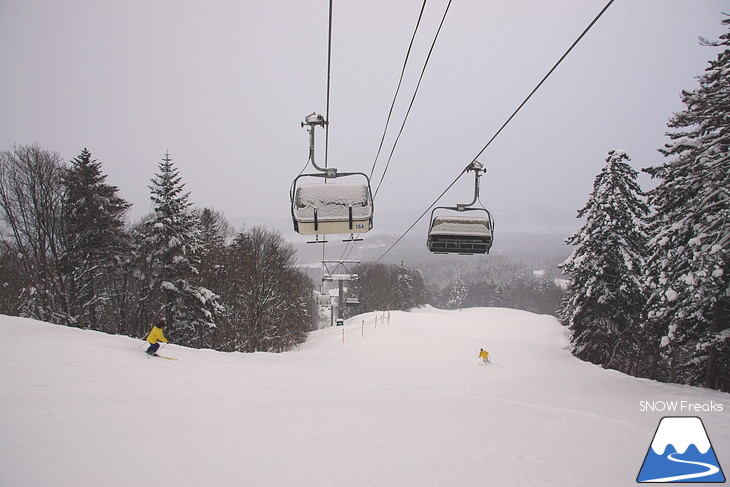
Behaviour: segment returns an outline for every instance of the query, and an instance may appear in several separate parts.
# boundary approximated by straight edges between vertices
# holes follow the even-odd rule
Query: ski
[[[179,360],[176,358],[154,354],[147,354],[147,359],[155,357],[166,359],[169,360]]]

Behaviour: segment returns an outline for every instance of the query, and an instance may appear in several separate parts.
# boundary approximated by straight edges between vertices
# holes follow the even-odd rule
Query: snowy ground
[[[370,314],[350,320],[346,326],[316,331],[300,350],[282,354],[231,354],[169,346],[160,351],[179,361],[145,358],[142,341],[0,315],[0,485],[4,487],[225,486],[499,486],[611,487],[633,485],[661,416],[681,413],[641,412],[643,401],[684,401],[705,406],[723,404],[723,411],[683,412],[702,418],[721,465],[730,468],[730,394],[636,379],[579,361],[569,354],[564,330],[553,318],[508,309],[426,310],[393,313],[385,324]],[[477,359],[480,346],[490,351],[494,364],[482,366]]]

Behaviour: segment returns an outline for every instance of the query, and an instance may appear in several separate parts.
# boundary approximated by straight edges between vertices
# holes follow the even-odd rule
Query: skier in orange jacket
[[[146,340],[150,345],[146,352],[147,354],[155,356],[157,355],[156,353],[160,346],[159,341],[166,343],[168,343],[168,339],[163,335],[163,329],[166,325],[166,321],[163,317],[152,329],[147,335]]]

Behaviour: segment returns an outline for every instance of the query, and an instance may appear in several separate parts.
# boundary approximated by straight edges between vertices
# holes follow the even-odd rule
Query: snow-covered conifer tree
[[[510,297],[510,293],[508,285],[504,281],[500,281],[496,284],[494,294],[489,304],[490,306],[499,307],[509,307],[512,305],[512,301]]]
[[[215,312],[220,309],[217,294],[198,284],[201,247],[201,237],[198,219],[192,209],[178,170],[172,163],[172,159],[166,154],[159,165],[159,171],[151,181],[150,189],[154,212],[144,223],[142,239],[139,251],[142,262],[140,278],[146,283],[147,295],[143,297],[148,321],[164,315],[172,325],[170,334],[176,341],[187,344],[200,344],[204,335],[205,327],[215,327]]]
[[[561,312],[562,322],[572,330],[571,343],[573,353],[580,358],[610,368],[632,371],[636,364],[632,362],[640,353],[640,320],[645,300],[642,276],[645,257],[646,235],[644,226],[648,208],[636,179],[638,174],[628,163],[630,157],[621,150],[610,150],[605,165],[594,181],[594,188],[586,205],[578,213],[579,218],[585,217],[585,222],[579,230],[565,241],[575,249],[561,267],[571,277]]]
[[[106,175],[102,173],[101,163],[91,158],[91,154],[85,147],[79,156],[71,161],[71,167],[63,173],[63,183],[65,191],[63,202],[64,209],[65,252],[61,260],[66,282],[70,314],[78,326],[107,331],[117,331],[117,324],[111,304],[110,292],[113,286],[108,285],[115,275],[126,244],[124,216],[130,205],[118,195],[118,188],[105,183]]]
[[[449,296],[448,305],[449,309],[460,309],[464,304],[467,298],[468,291],[463,279],[459,277],[452,287]]]
[[[396,271],[394,288],[393,292],[395,300],[395,309],[407,310],[417,306],[413,284],[413,277],[409,269],[405,265],[402,261]]]
[[[417,305],[423,305],[429,302],[430,296],[428,288],[425,277],[422,271],[418,269],[413,271],[413,283],[414,298]]]
[[[648,313],[649,322],[662,353],[666,379],[730,391],[730,89],[730,33],[724,33],[715,45],[725,48],[699,78],[699,88],[681,93],[685,109],[673,116],[668,124],[670,141],[661,151],[667,159],[664,164],[645,170],[660,182],[649,194],[649,202],[657,212],[650,229],[651,236],[647,278],[651,290]],[[730,27],[730,18],[723,22]]]
[[[354,271],[358,275],[358,279],[352,282],[349,287],[351,292],[358,297],[360,303],[357,310],[360,313],[378,310],[384,310],[393,308],[394,299],[392,289],[391,269],[387,266],[379,263],[366,262],[358,264]]]

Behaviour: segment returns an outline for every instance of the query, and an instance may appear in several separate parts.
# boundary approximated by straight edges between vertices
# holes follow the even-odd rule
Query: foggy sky
[[[36,142],[69,161],[87,147],[124,198],[133,204],[131,219],[137,219],[151,210],[148,185],[168,149],[194,204],[221,210],[235,226],[261,224],[282,230],[292,241],[307,240],[291,231],[288,188],[307,160],[308,138],[300,123],[310,112],[326,113],[327,1],[172,1],[0,0],[0,149]],[[479,160],[487,167],[480,200],[492,211],[499,230],[571,231],[610,149],[627,150],[636,169],[660,163],[668,118],[681,108],[680,91],[697,87],[697,78],[719,50],[699,45],[698,35],[714,39],[724,31],[722,12],[730,10],[727,0],[618,0]],[[466,166],[607,2],[603,0],[454,0],[428,67],[415,104],[376,201],[374,233],[402,233]],[[370,172],[406,50],[422,3],[418,0],[334,0],[329,165],[341,170]],[[447,0],[429,0],[382,156],[388,154]],[[439,204],[451,205],[472,200],[472,176],[462,178]],[[324,132],[317,132],[317,161],[323,158]],[[387,157],[380,157],[373,182],[378,182]]]

